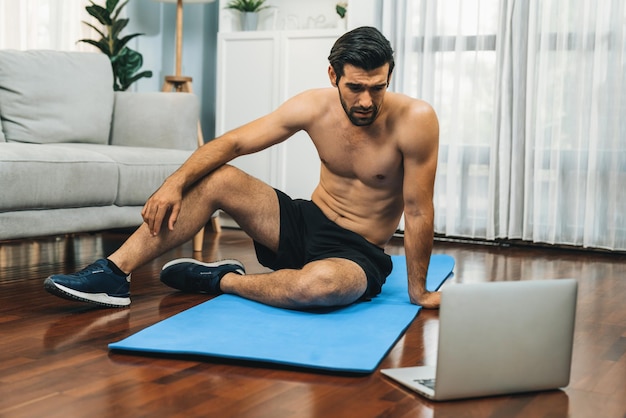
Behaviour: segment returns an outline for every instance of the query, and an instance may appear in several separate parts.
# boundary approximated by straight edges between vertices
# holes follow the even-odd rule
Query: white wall
[[[355,28],[361,26],[373,26],[380,29],[382,24],[382,0],[350,0],[348,7],[348,29]]]

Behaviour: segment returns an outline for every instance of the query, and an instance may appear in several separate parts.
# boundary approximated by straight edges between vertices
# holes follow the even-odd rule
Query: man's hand
[[[411,297],[411,302],[415,304],[419,305],[427,309],[438,309],[440,304],[440,296],[441,298],[440,292],[434,292],[424,291],[415,297]]]
[[[167,221],[168,229],[173,230],[175,224],[181,209],[182,203],[182,187],[166,182],[148,199],[141,212],[144,221],[147,225],[151,234],[155,236],[159,234],[163,222],[169,214]]]

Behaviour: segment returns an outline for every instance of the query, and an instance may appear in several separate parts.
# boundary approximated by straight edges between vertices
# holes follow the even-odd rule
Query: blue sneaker
[[[244,266],[238,260],[224,260],[211,263],[205,263],[189,258],[183,258],[170,261],[163,266],[160,276],[161,281],[165,284],[173,288],[186,292],[198,293],[221,294],[220,283],[221,279],[225,274],[233,272],[241,275],[245,274]]]
[[[56,296],[71,300],[85,302],[105,307],[124,307],[130,305],[130,275],[126,276],[122,276],[115,273],[109,268],[107,260],[100,259],[78,272],[71,274],[64,274],[52,275],[45,279],[44,284],[44,289]]]

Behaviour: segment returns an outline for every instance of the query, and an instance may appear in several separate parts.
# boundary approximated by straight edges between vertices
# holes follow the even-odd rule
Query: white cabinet
[[[220,135],[268,113],[274,109],[279,100],[278,93],[278,43],[277,34],[272,32],[255,32],[252,36],[243,32],[218,33],[218,44],[216,106],[216,135]],[[276,174],[273,166],[276,152],[273,148],[261,152],[236,159],[232,164],[276,188]]]
[[[329,52],[336,39],[344,32],[340,28],[327,29],[218,32],[216,131],[218,135],[270,112],[291,96],[310,88],[331,87],[327,74]],[[319,179],[319,157],[307,134],[301,131],[283,143],[258,153],[236,159],[233,164],[250,174],[285,192],[294,198],[309,198]]]

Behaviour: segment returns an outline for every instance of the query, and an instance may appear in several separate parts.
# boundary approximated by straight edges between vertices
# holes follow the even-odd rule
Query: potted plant
[[[119,0],[106,0],[106,7],[99,6],[90,0],[91,5],[85,8],[87,12],[98,20],[104,27],[103,31],[88,22],[82,22],[92,28],[102,37],[98,40],[84,39],[77,41],[88,43],[96,47],[109,57],[111,62],[114,76],[114,84],[113,86],[115,91],[125,91],[134,82],[141,78],[145,77],[149,78],[153,75],[151,71],[145,71],[137,73],[143,63],[142,55],[138,52],[126,46],[130,40],[143,34],[139,33],[119,37],[121,32],[128,23],[129,19],[120,19],[119,14],[128,1],[124,2],[118,6]]]
[[[226,8],[236,10],[240,12],[241,22],[241,26],[244,31],[256,30],[258,21],[258,12],[268,8],[271,6],[265,5],[266,0],[232,0],[227,4]]]

